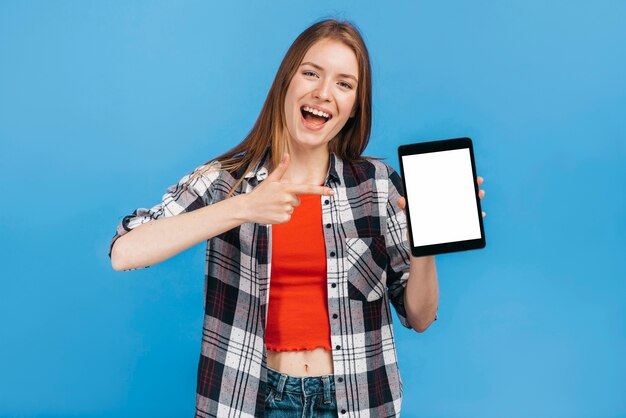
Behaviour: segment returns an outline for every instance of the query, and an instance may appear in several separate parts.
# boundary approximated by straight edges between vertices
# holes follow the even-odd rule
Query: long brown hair
[[[203,167],[210,170],[212,162],[220,161],[220,168],[232,172],[238,171],[245,167],[245,173],[252,169],[269,148],[273,166],[277,166],[286,148],[288,136],[284,111],[285,96],[290,83],[308,50],[316,43],[324,39],[330,39],[342,42],[354,51],[358,64],[358,83],[356,95],[356,107],[354,117],[350,118],[339,133],[329,143],[329,150],[337,154],[342,159],[348,161],[359,160],[368,143],[371,130],[371,108],[372,100],[371,69],[368,51],[361,35],[355,25],[347,21],[328,19],[317,22],[302,32],[291,45],[281,63],[258,118],[250,132],[242,142],[227,152],[206,163]],[[206,171],[200,168],[189,178],[188,185],[196,177],[200,176]],[[228,195],[233,193],[243,179],[242,175]]]

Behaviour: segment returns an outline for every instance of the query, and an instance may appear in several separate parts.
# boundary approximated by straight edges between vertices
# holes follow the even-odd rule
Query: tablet
[[[476,182],[476,172],[472,142],[470,138],[456,138],[400,146],[398,150],[401,172],[407,205],[406,210],[411,250],[413,256],[424,256],[483,248],[486,246],[478,186]]]

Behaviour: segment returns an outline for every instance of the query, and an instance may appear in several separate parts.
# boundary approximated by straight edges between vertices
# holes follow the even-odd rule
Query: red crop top
[[[294,209],[289,223],[272,225],[272,244],[270,288],[265,343],[268,350],[275,351],[293,351],[310,350],[320,347],[331,351],[330,330],[327,302],[327,273],[325,244],[322,226],[321,200],[319,195],[299,195],[302,204]]]

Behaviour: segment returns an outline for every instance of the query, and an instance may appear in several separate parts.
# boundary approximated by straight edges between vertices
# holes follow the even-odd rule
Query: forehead
[[[355,54],[352,49],[345,44],[339,41],[331,39],[323,39],[313,44],[306,53],[302,62],[311,62],[325,69],[324,71],[351,74],[356,77],[358,72],[358,62]]]

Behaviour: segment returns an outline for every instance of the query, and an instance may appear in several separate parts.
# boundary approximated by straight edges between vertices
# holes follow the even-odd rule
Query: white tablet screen
[[[481,232],[469,149],[460,149],[402,156],[403,165],[410,218],[414,245],[420,246],[476,239],[481,239]]]

